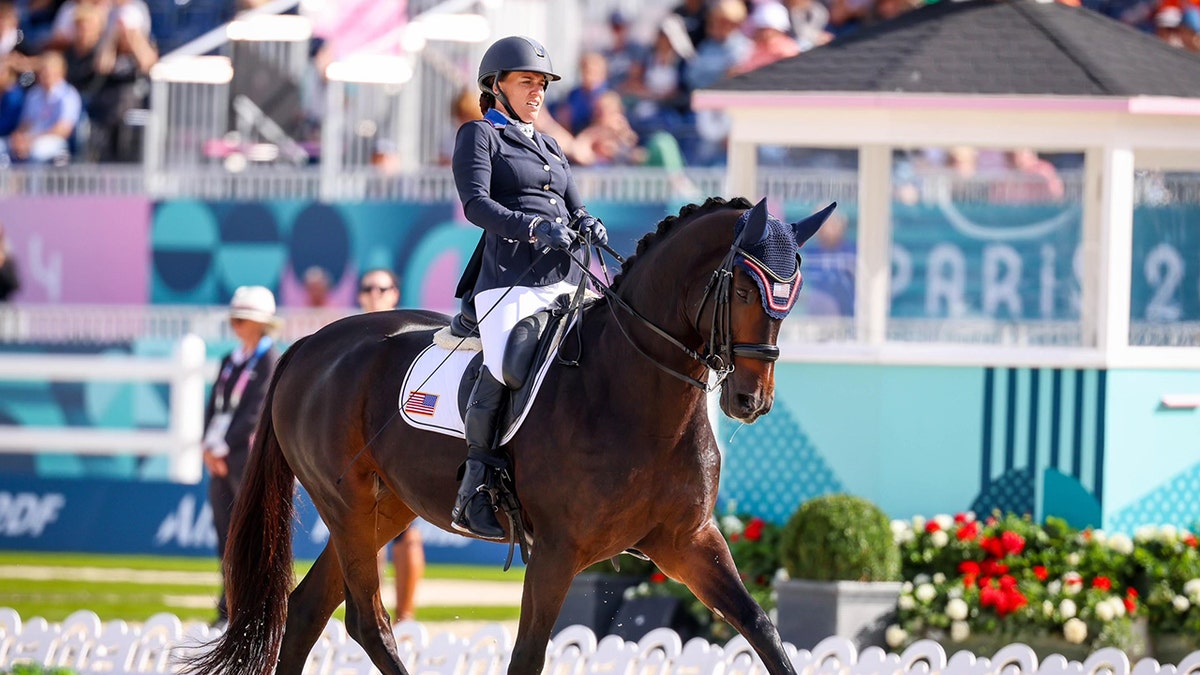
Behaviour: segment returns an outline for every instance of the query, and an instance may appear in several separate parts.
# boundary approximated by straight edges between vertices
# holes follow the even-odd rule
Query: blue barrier
[[[106,480],[53,480],[8,476],[0,478],[0,550],[166,555],[215,556],[216,538],[207,497],[207,483],[188,485],[160,482],[137,482]],[[474,540],[446,532],[419,521],[428,561],[435,563],[502,565],[508,551],[505,545]],[[296,559],[315,559],[327,542],[328,532],[303,488],[297,491],[293,544]]]

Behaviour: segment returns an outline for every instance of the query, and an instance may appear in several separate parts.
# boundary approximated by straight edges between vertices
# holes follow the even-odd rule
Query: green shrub
[[[75,671],[64,668],[47,668],[40,665],[28,664],[18,664],[11,667],[11,670],[0,670],[0,675],[74,675]]]
[[[900,553],[892,535],[889,518],[872,502],[850,495],[836,494],[815,498],[801,505],[785,525],[780,542],[780,558],[790,577],[795,579],[865,581],[894,581],[900,578]]]

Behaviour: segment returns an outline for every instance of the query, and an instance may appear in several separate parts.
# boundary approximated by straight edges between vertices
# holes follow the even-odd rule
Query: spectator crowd
[[[590,44],[579,60],[577,83],[569,90],[549,92],[551,115],[541,118],[542,131],[553,134],[576,165],[593,166],[644,164],[669,168],[721,165],[725,160],[726,119],[718,112],[692,110],[691,94],[725,77],[747,72],[852,34],[856,30],[891,19],[931,0],[681,0],[668,10],[630,15],[618,10],[609,14],[603,40]],[[147,106],[148,72],[159,56],[150,16],[165,16],[190,4],[173,0],[0,0],[0,166],[16,163],[64,163],[72,159],[90,161],[139,161],[140,133],[129,112]],[[1200,0],[1058,0],[1095,11],[1154,34],[1170,45],[1200,53]],[[261,0],[229,0],[227,16],[259,4]],[[472,115],[471,106],[456,101],[456,120]]]

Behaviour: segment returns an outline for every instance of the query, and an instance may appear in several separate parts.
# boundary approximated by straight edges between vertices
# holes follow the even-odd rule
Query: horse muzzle
[[[720,398],[720,406],[723,412],[731,418],[747,424],[754,423],[757,419],[770,411],[773,404],[773,395],[757,393],[740,393],[727,386],[722,391]]]

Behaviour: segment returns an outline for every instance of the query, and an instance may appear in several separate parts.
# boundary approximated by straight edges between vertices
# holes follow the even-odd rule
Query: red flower
[[[980,545],[986,553],[997,558],[1004,556],[1003,548],[999,539],[993,536],[985,536],[980,541]]]
[[[1109,591],[1112,587],[1112,583],[1110,579],[1104,576],[1098,576],[1093,580],[1092,587],[1104,591]]]
[[[1045,582],[1048,577],[1048,571],[1044,566],[1040,565],[1035,565],[1032,570],[1036,578],[1040,581]]]
[[[1127,589],[1126,596],[1128,598],[1136,598],[1140,596],[1138,592],[1135,588],[1131,587]]]
[[[975,540],[979,535],[981,528],[979,523],[975,521],[963,524],[959,527],[956,533],[957,539],[961,541]]]
[[[1025,539],[1020,535],[1015,532],[1010,531],[1006,531],[1001,534],[1000,541],[1005,554],[1010,555],[1015,555],[1020,553],[1023,549],[1025,545]]]
[[[659,571],[656,571],[650,575],[649,580],[653,583],[664,583],[667,579],[666,575]]]
[[[976,584],[977,578],[976,574],[969,573],[962,576],[964,588],[971,588]]]
[[[730,534],[729,539],[732,542],[736,542],[740,541],[741,537],[741,533],[735,532]]]
[[[980,571],[980,567],[979,564],[973,561],[963,561],[958,565],[958,570],[961,574],[968,575],[978,575]]]
[[[959,512],[954,517],[954,522],[961,524],[968,522],[968,518],[966,514]]]
[[[1131,615],[1135,613],[1137,609],[1137,604],[1136,599],[1128,596],[1123,600],[1127,613]]]
[[[744,534],[747,540],[752,541],[758,541],[761,539],[765,524],[762,518],[754,517],[749,521],[744,530]]]
[[[1007,565],[999,563],[994,560],[985,560],[980,567],[980,572],[986,576],[997,576],[1006,574],[1010,571]]]
[[[1186,545],[1190,547],[1195,548],[1198,546],[1198,542],[1197,538],[1194,534],[1188,533],[1183,537],[1182,542]]]
[[[928,520],[925,526],[925,531],[928,533],[933,533],[941,529],[939,524],[934,520]]]
[[[999,577],[999,585],[1002,590],[1009,591],[1016,589],[1017,583],[1015,578],[1007,574]]]

